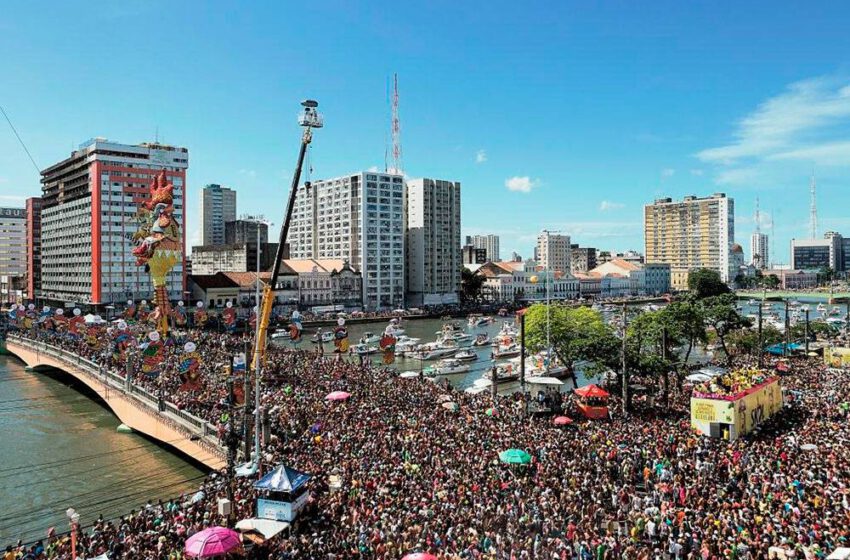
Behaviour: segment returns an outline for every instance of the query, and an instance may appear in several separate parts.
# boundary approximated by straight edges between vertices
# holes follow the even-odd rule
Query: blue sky
[[[463,233],[500,233],[503,256],[515,250],[528,257],[538,229],[562,230],[584,245],[617,250],[642,249],[642,205],[657,197],[724,192],[736,199],[737,240],[747,248],[755,197],[760,195],[764,221],[775,219],[777,257],[787,259],[789,238],[807,236],[809,174],[818,174],[820,230],[834,229],[850,235],[847,195],[850,182],[850,92],[850,5],[837,2],[455,2],[130,2],[94,1],[79,3],[19,3],[7,6],[0,20],[0,99],[41,168],[62,159],[83,140],[97,135],[128,143],[152,140],[158,128],[160,140],[190,148],[189,211],[197,208],[197,188],[216,181],[238,189],[239,212],[263,212],[279,226],[296,153],[299,132],[294,119],[303,97],[319,99],[327,127],[316,134],[312,156],[314,179],[382,165],[389,128],[387,78],[399,73],[404,169],[409,176],[431,176],[463,182]],[[6,124],[0,120],[0,205],[15,205],[39,191],[37,175]],[[189,215],[189,238],[198,230]]]

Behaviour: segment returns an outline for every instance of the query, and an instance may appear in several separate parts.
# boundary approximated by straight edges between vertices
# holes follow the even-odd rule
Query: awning
[[[609,395],[609,393],[595,384],[592,384],[581,388],[575,389],[574,393],[583,398],[607,398]]]
[[[272,538],[291,525],[287,522],[257,518],[248,518],[237,522],[235,528],[241,532],[249,532],[251,531],[259,533],[267,540]]]
[[[279,465],[260,480],[254,484],[254,489],[266,490],[278,492],[291,492],[295,491],[305,484],[312,476],[283,465]]]

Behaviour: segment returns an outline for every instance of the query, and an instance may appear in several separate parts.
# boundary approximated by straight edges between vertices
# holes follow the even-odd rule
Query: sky
[[[819,236],[828,229],[850,234],[850,32],[850,4],[838,2],[586,2],[440,1],[418,2],[146,2],[93,0],[81,3],[13,3],[0,16],[0,101],[41,169],[61,160],[86,139],[99,135],[124,144],[158,140],[189,148],[187,238],[197,240],[198,189],[209,182],[237,189],[239,213],[260,213],[280,227],[301,133],[295,120],[303,98],[318,99],[327,125],[315,134],[310,160],[313,180],[385,165],[390,123],[388,79],[398,73],[403,167],[407,176],[440,178],[462,182],[462,234],[499,233],[503,258],[515,251],[529,258],[538,232],[544,228],[572,235],[573,242],[608,250],[643,249],[642,206],[658,197],[725,192],[736,202],[736,238],[748,254],[755,199],[760,198],[763,231],[775,230],[775,260],[787,262],[789,239],[809,237],[809,177],[816,174]],[[26,197],[40,194],[38,174],[5,121],[0,120],[0,206],[21,206]]]

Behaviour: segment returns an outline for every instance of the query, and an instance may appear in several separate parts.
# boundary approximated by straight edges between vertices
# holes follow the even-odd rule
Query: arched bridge
[[[214,427],[203,420],[178,409],[172,403],[166,403],[165,411],[160,412],[157,398],[141,388],[127,382],[124,378],[100,368],[97,364],[58,347],[16,336],[8,336],[7,341],[7,350],[23,361],[31,369],[37,372],[40,367],[56,368],[68,373],[97,393],[121,422],[135,430],[177,450],[212,469],[222,469],[226,463],[226,451],[219,445]]]

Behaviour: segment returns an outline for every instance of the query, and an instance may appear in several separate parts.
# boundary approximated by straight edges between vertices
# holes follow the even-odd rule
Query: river
[[[52,526],[60,533],[68,530],[68,521],[64,512],[71,506],[80,513],[82,526],[90,525],[101,514],[108,519],[117,517],[141,506],[148,500],[163,499],[194,491],[203,479],[204,472],[176,455],[138,435],[116,432],[119,420],[90,394],[78,391],[69,376],[26,372],[22,362],[11,356],[0,356],[0,545],[12,544],[19,539],[27,542],[45,537],[47,529]]]

